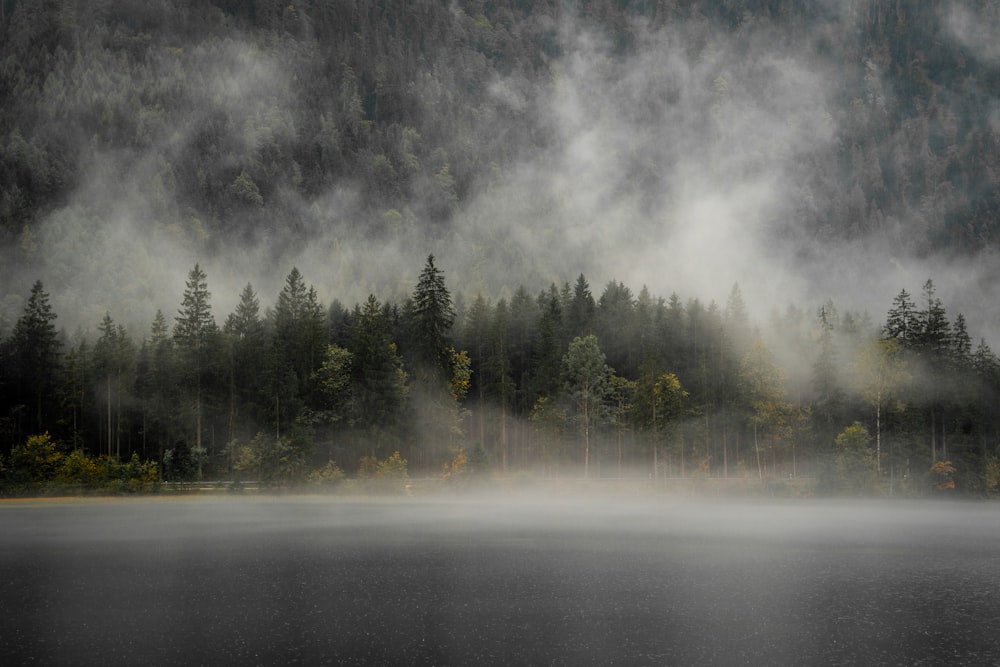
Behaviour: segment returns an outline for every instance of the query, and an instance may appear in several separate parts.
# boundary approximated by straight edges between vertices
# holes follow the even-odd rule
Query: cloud
[[[1000,7],[991,2],[983,3],[979,11],[974,11],[961,1],[946,4],[942,11],[944,33],[955,42],[963,47],[970,57],[991,64],[1000,63],[1000,44],[997,40],[997,36],[1000,32]]]

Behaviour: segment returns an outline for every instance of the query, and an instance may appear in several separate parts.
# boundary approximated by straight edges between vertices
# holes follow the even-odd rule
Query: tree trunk
[[[757,465],[758,469],[759,478],[762,482],[763,478],[760,456],[758,433],[758,426],[755,420],[754,425],[754,445]]]

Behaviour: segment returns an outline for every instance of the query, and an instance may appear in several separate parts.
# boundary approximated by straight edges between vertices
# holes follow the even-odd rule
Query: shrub
[[[337,486],[346,476],[344,470],[335,462],[331,458],[324,467],[317,470],[312,471],[308,477],[308,483],[313,486],[317,486],[329,488]]]

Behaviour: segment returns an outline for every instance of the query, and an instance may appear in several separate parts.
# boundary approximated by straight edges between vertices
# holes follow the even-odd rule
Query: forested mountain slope
[[[168,282],[175,294],[189,260],[247,256],[240,269],[276,262],[271,285],[304,256],[334,270],[323,286],[360,299],[369,291],[401,292],[399,271],[373,271],[372,265],[416,264],[427,251],[449,256],[464,282],[488,291],[516,287],[511,270],[532,284],[587,273],[688,291],[710,280],[695,270],[705,263],[720,279],[710,297],[718,297],[736,280],[747,286],[762,261],[794,275],[843,262],[837,248],[891,249],[894,257],[981,253],[997,236],[1000,58],[992,37],[1000,22],[993,2],[508,2],[265,2],[5,0],[0,17],[0,239],[4,247],[8,327],[27,288],[43,272],[58,304],[94,301],[84,293],[63,300],[63,290],[87,289],[138,306],[157,293],[149,284]],[[664,261],[675,267],[666,276],[650,267]],[[88,318],[111,306],[99,302]]]

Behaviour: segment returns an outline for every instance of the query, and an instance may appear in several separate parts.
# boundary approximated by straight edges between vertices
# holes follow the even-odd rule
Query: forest
[[[974,349],[961,314],[950,321],[930,279],[917,300],[901,289],[881,325],[827,302],[814,313],[788,308],[762,327],[751,322],[737,284],[723,306],[671,296],[666,299],[610,281],[596,298],[584,276],[530,295],[524,287],[494,303],[481,296],[457,308],[442,271],[430,256],[411,295],[401,303],[382,302],[374,295],[352,306],[321,303],[298,269],[292,268],[272,307],[264,308],[251,283],[242,290],[237,307],[217,324],[206,274],[198,265],[191,269],[174,318],[158,311],[145,334],[135,337],[106,313],[95,339],[68,340],[60,334],[43,285],[36,282],[11,335],[3,341],[4,479],[9,491],[114,477],[116,490],[154,489],[157,478],[249,480],[281,486],[334,483],[347,476],[438,477],[453,481],[528,474],[542,478],[629,478],[657,482],[670,478],[776,481],[806,479],[808,493],[920,496],[938,493],[994,494],[1000,491],[1000,417],[993,408],[1000,397],[1000,361],[983,340]],[[784,367],[783,360],[809,361],[806,370]]]
[[[1000,492],[997,361],[986,340],[1000,329],[996,304],[1000,144],[1000,10],[989,0],[697,1],[691,0],[492,1],[224,0],[0,0],[0,452],[5,493],[54,484],[142,490],[161,480],[261,480],[278,485],[374,476],[598,478],[807,481],[808,492],[873,495],[990,494]]]

